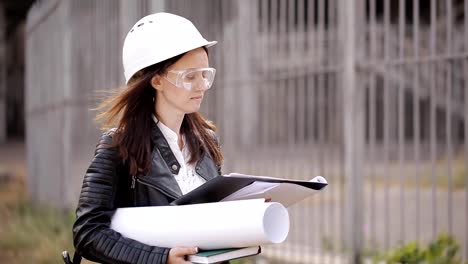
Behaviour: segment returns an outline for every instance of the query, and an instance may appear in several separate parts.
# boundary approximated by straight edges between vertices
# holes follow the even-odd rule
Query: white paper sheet
[[[251,184],[233,193],[222,200],[223,201],[228,201],[241,200],[250,199],[248,198],[244,198],[247,197],[256,195],[260,195],[260,196],[256,198],[263,198],[261,195],[265,193],[274,188],[277,188],[280,184],[281,183],[277,183],[265,182],[256,181]]]
[[[299,202],[312,195],[318,192],[318,191],[295,184],[287,183],[277,183],[256,181],[224,198],[222,201],[230,201],[252,199],[265,198],[271,199],[271,202],[278,202],[287,207]],[[315,176],[310,182],[327,183],[326,179],[321,176]],[[244,175],[235,173],[237,174],[230,174],[241,178]],[[255,176],[258,177],[276,179],[270,177],[262,176]]]
[[[118,209],[112,219],[111,228],[125,236],[150,245],[166,247],[189,246],[196,246],[202,249],[212,249],[234,247],[244,247],[283,242],[287,237],[289,230],[289,215],[287,209],[279,203],[265,203],[263,199],[248,200],[177,206],[167,206],[122,208]]]

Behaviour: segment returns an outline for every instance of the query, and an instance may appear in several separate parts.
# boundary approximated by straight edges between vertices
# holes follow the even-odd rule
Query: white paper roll
[[[196,246],[202,249],[212,249],[234,247],[244,247],[283,242],[287,237],[289,230],[289,215],[287,209],[279,203],[265,203],[263,199],[248,200],[177,206],[166,206],[123,208],[117,210],[112,219],[111,228],[125,236],[149,245],[165,247]]]

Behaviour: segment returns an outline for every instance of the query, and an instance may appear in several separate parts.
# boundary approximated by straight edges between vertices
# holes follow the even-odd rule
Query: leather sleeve
[[[89,260],[106,263],[139,263],[166,264],[170,248],[165,248],[150,246],[125,237],[110,228],[111,218],[116,209],[115,195],[118,185],[118,177],[117,173],[120,162],[116,148],[111,148],[112,139],[111,132],[105,132],[96,147],[95,155],[84,177],[83,183],[76,213],[77,217],[73,227],[73,231],[74,245],[77,252]]]

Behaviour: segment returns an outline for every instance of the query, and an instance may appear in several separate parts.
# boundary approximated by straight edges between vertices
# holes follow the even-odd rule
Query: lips
[[[191,97],[191,99],[200,100],[204,97],[202,96],[194,96],[196,97]]]

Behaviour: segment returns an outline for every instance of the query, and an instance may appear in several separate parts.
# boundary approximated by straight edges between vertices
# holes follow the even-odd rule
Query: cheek
[[[167,98],[172,101],[175,102],[184,103],[189,100],[190,96],[190,92],[186,90],[176,87],[169,87],[171,88],[167,89],[165,93]]]

